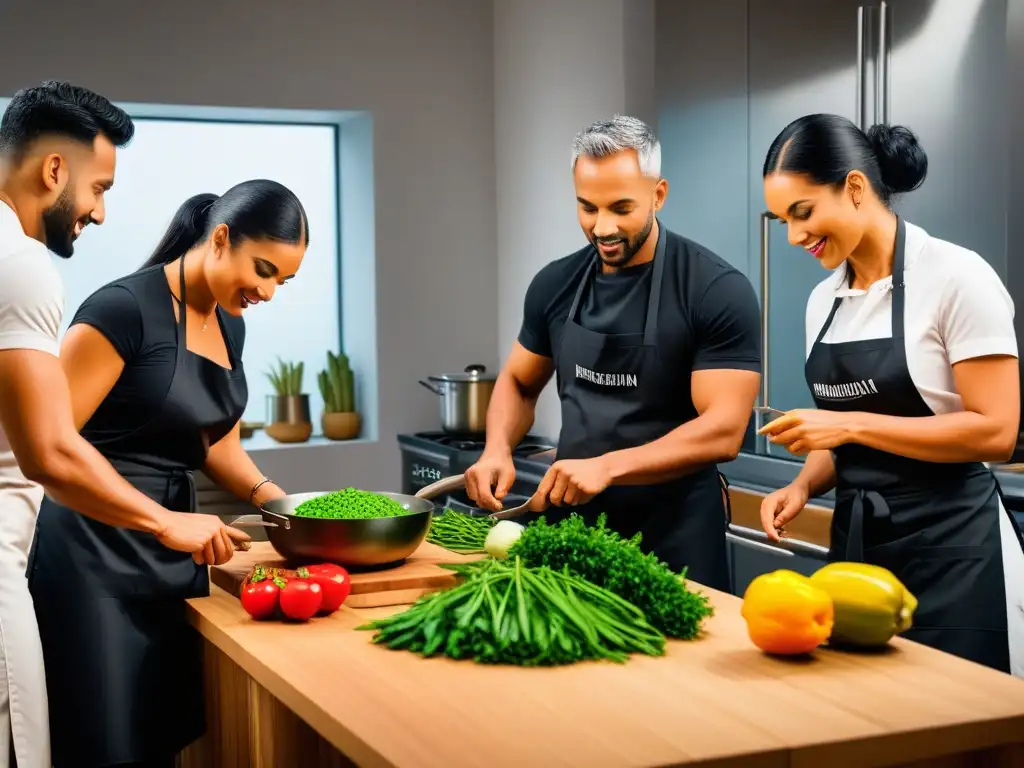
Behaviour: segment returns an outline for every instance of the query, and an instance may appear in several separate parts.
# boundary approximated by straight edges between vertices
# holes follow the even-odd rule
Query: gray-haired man
[[[556,372],[562,422],[556,460],[541,484],[531,508],[556,520],[575,511],[591,522],[606,512],[609,526],[626,536],[641,532],[644,548],[699,583],[727,591],[729,587],[725,534],[727,522],[717,462],[732,460],[740,449],[760,383],[760,320],[757,299],[747,278],[706,248],[666,230],[655,217],[665,201],[669,183],[660,175],[661,145],[648,127],[636,118],[620,116],[591,125],[574,139],[572,163],[580,224],[589,243],[583,249],[548,264],[535,276],[526,294],[522,328],[495,386],[488,413],[485,453],[466,475],[469,496],[486,508],[497,509],[515,479],[511,451],[532,425],[537,397]]]

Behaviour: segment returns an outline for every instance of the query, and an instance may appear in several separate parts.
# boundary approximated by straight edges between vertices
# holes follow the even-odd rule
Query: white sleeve
[[[60,276],[52,262],[48,251],[28,249],[0,258],[0,350],[23,349],[42,351],[55,355],[59,353],[58,336],[64,308],[64,293]]]
[[[1013,322],[1014,308],[1012,299],[996,273],[979,255],[966,268],[960,269],[946,284],[939,314],[939,331],[951,364],[978,357],[992,355],[1018,356],[1018,348]]]

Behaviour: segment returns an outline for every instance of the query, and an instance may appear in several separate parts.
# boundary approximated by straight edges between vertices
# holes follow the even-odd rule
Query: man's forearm
[[[610,452],[603,457],[611,474],[613,485],[646,485],[670,481],[695,472],[707,466],[735,459],[742,445],[743,431],[707,413],[684,424],[658,439],[641,446]]]
[[[524,393],[512,375],[504,370],[497,378],[488,408],[486,424],[486,451],[490,453],[509,452],[525,437],[534,422],[537,397]]]
[[[165,509],[136,489],[121,476],[97,450],[76,433],[64,443],[50,450],[38,460],[25,460],[15,452],[22,470],[30,479],[42,485],[55,500],[76,511],[106,524],[133,529],[158,535],[164,530]]]

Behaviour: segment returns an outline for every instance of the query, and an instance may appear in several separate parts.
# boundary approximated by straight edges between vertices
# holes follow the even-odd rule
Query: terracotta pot
[[[324,413],[321,420],[323,436],[331,440],[349,440],[357,437],[360,431],[361,421],[359,414],[355,412],[346,412],[344,413]]]
[[[289,423],[285,422],[276,422],[266,426],[264,429],[265,433],[278,442],[283,443],[300,443],[308,441],[312,433],[312,424],[308,422]]]

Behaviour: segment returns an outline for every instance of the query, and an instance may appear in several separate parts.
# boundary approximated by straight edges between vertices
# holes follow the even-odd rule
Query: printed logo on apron
[[[812,384],[811,388],[815,398],[828,401],[853,401],[869,395],[876,395],[881,394],[877,388],[872,378],[864,380],[835,384],[828,384],[816,382]]]
[[[590,370],[578,364],[575,366],[576,372],[576,378],[585,381],[602,386],[611,387],[638,387],[638,379],[637,374],[631,373],[601,373]]]

